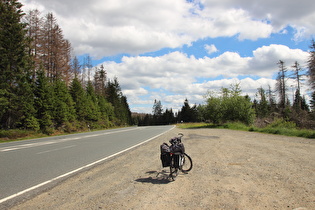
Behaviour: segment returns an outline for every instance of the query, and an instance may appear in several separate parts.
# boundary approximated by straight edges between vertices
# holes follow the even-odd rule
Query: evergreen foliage
[[[310,77],[310,81],[309,81],[314,91],[315,87],[315,40],[313,39],[312,39],[310,47],[310,56],[308,62],[308,74]]]
[[[31,116],[33,108],[32,105],[32,101],[27,105],[21,104],[21,96],[24,99],[31,94],[31,85],[26,83],[29,83],[27,77],[31,67],[30,59],[27,53],[28,45],[29,43],[26,34],[25,24],[21,22],[21,20],[24,14],[21,9],[22,4],[15,0],[2,0],[0,3],[0,98],[0,107],[1,105],[0,119],[2,128],[7,129],[17,127],[24,121],[32,121]],[[30,115],[28,115],[27,111],[30,111]]]
[[[64,126],[66,123],[70,122],[74,122],[76,117],[75,112],[74,103],[70,93],[67,86],[66,86],[65,82],[61,81],[62,80],[58,80],[53,83],[54,98],[54,102],[53,113],[55,124],[57,128]]]
[[[113,81],[109,80],[107,84],[106,91],[107,100],[113,105],[114,109],[115,119],[114,119],[118,125],[132,124],[131,113],[127,100],[127,98],[122,94],[120,86],[117,77],[116,79],[115,77]]]
[[[259,88],[257,94],[258,98],[260,98],[259,102],[255,104],[254,102],[255,110],[257,117],[262,118],[268,116],[270,112],[270,104],[268,104],[268,103],[265,90],[263,88]]]
[[[35,96],[35,106],[37,110],[36,118],[38,119],[40,126],[41,130],[45,133],[49,134],[53,132],[53,117],[52,119],[53,113],[54,101],[53,88],[51,83],[49,83],[48,79],[45,75],[44,71],[38,71],[37,74],[37,78],[35,84],[35,88],[34,92]]]

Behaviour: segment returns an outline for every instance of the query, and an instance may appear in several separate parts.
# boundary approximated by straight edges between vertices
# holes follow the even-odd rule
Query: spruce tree
[[[315,76],[315,42],[313,38],[310,48],[311,48],[310,52],[310,56],[308,62],[308,74],[310,79],[309,80],[312,89],[311,94],[312,92],[311,106],[313,113],[315,109]],[[313,116],[315,116],[314,114]]]
[[[43,23],[43,18],[40,16],[41,14],[39,10],[35,9],[36,10],[30,10],[26,15],[24,19],[24,20],[27,24],[27,36],[30,40],[30,43],[29,54],[32,58],[34,65],[32,76],[34,79],[36,76],[36,71],[40,70],[42,66],[42,62],[41,58],[42,54],[42,50],[43,42],[42,43],[43,37],[43,29],[42,31]]]
[[[80,73],[81,69],[81,66],[77,57],[75,56],[72,61],[71,64],[72,72],[74,73],[74,77],[77,78],[78,78],[81,72]]]
[[[120,97],[121,92],[119,84],[116,77],[113,82],[110,79],[107,83],[106,92],[107,100],[111,103],[114,108],[115,118],[119,120],[120,118],[121,120],[120,105]]]
[[[288,103],[287,94],[286,96],[287,88],[287,83],[286,85],[287,78],[286,74],[287,70],[285,66],[285,65],[284,61],[280,60],[279,60],[278,64],[279,70],[277,78],[276,89],[278,93],[279,97],[279,106],[283,111]]]
[[[256,106],[256,111],[257,117],[261,118],[266,117],[269,113],[268,100],[267,102],[266,94],[265,90],[261,87],[262,88],[258,88],[258,90],[257,95],[260,99]]]
[[[102,96],[98,96],[98,104],[100,112],[100,119],[105,127],[107,127],[111,126],[110,122],[113,121],[114,115],[114,108],[111,103],[110,103]]]
[[[41,70],[37,72],[36,86],[35,89],[35,103],[37,111],[37,118],[39,121],[41,130],[45,133],[50,134],[52,133],[54,129],[53,118],[54,98],[54,94],[52,86],[49,82],[43,70]]]
[[[314,91],[311,96],[310,103],[310,107],[312,112],[315,113],[315,91]]]
[[[75,119],[75,114],[74,103],[71,96],[69,91],[65,83],[66,82],[60,81],[62,80],[58,80],[53,83],[54,93],[54,97],[53,118],[56,123],[58,127],[65,125],[66,123],[73,122]]]
[[[308,62],[308,74],[310,78],[310,82],[311,86],[313,89],[314,91],[315,89],[315,40],[313,39],[311,44],[310,47],[311,49],[309,53],[310,53],[310,56]]]
[[[180,120],[184,122],[191,122],[192,114],[191,108],[189,104],[188,99],[185,99],[184,104],[181,110],[181,118]]]
[[[89,111],[89,109],[87,101],[85,92],[78,78],[75,78],[72,82],[70,87],[70,91],[73,101],[75,105],[73,106],[75,107],[77,120],[81,121],[85,121],[88,117]]]
[[[31,68],[32,68],[30,58],[27,52],[29,45],[28,39],[26,37],[26,25],[20,21],[24,14],[21,9],[23,5],[16,0],[1,0],[0,3],[0,106],[1,110],[0,114],[0,122],[3,128],[14,128],[20,126],[22,121],[27,119],[33,121],[34,119],[29,115],[34,110],[31,93],[31,85],[29,80]],[[31,97],[29,101],[22,101],[21,95]],[[30,103],[26,105],[22,103]]]
[[[154,103],[152,110],[153,116],[153,124],[159,125],[157,124],[162,124],[163,118],[163,110],[162,105],[160,100],[155,100]]]
[[[120,86],[116,77],[113,82],[109,80],[107,84],[106,91],[106,95],[109,102],[113,105],[114,109],[115,116],[118,124],[130,124],[131,122],[131,110],[130,112],[129,106],[127,102],[127,98],[122,94]]]
[[[100,68],[96,68],[95,74],[94,77],[94,81],[95,91],[97,95],[100,95],[104,97],[106,96],[106,74],[107,74],[105,70],[103,65],[101,65]]]
[[[98,104],[98,99],[95,93],[92,82],[90,80],[87,84],[86,91],[88,107],[89,107],[88,112],[89,112],[87,116],[87,120],[92,121],[98,121],[100,118],[100,112]]]

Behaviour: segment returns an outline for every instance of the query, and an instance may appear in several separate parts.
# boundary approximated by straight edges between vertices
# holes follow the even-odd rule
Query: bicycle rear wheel
[[[183,162],[181,168],[180,168],[182,172],[186,173],[190,171],[192,169],[193,165],[191,157],[185,153],[184,153],[182,157],[183,158]]]

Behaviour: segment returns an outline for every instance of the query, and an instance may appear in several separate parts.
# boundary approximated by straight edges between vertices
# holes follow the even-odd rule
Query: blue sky
[[[131,111],[151,113],[154,100],[160,100],[164,109],[171,108],[176,111],[181,108],[186,98],[193,104],[204,104],[207,91],[219,91],[221,87],[228,87],[234,83],[240,83],[243,93],[249,95],[253,100],[258,87],[267,89],[269,85],[274,88],[276,74],[278,70],[277,63],[280,59],[284,61],[289,70],[295,61],[299,62],[302,67],[306,67],[310,42],[315,33],[315,2],[311,0],[277,0],[252,1],[238,0],[131,0],[92,0],[88,1],[56,0],[20,0],[25,5],[24,10],[37,8],[44,14],[48,12],[53,12],[66,37],[71,43],[75,55],[82,59],[87,53],[92,57],[94,66],[103,64],[107,72],[109,78],[117,77],[123,92],[127,97]],[[309,87],[304,83],[302,92],[308,98]],[[289,79],[288,84],[293,93],[296,83]]]

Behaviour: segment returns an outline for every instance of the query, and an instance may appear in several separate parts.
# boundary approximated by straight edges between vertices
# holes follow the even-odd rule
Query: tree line
[[[72,51],[70,42],[64,38],[62,30],[52,12],[42,16],[38,10],[33,10],[25,14],[22,9],[22,4],[16,0],[0,0],[0,7],[0,129],[29,129],[49,134],[57,131],[68,132],[93,128],[107,128],[113,126],[131,124],[131,114],[126,96],[123,95],[117,78],[108,79],[104,66],[93,68],[90,57],[86,56],[82,65],[77,58],[71,56]],[[92,69],[95,74],[91,75]]]
[[[299,128],[315,128],[315,42],[313,39],[310,46],[309,57],[307,64],[307,69],[303,69],[297,61],[291,66],[291,70],[287,68],[285,62],[281,60],[277,63],[278,67],[278,72],[274,89],[269,85],[267,90],[261,87],[257,91],[256,96],[253,100],[247,95],[243,96],[240,84],[232,84],[229,88],[223,87],[219,90],[209,91],[206,97],[206,104],[202,105],[196,105],[190,106],[186,98],[181,109],[176,114],[170,109],[163,110],[163,107],[160,101],[155,100],[152,110],[152,114],[134,114],[134,121],[141,125],[172,124],[182,122],[210,122],[216,124],[220,124],[228,122],[240,122],[249,125],[255,122],[262,122],[268,123],[276,118],[280,118],[284,120],[294,122]],[[305,96],[300,94],[302,85],[306,85],[310,87],[311,96],[311,100],[307,103]],[[295,89],[292,101],[290,101],[288,94],[290,87]],[[296,83],[293,87],[288,85],[290,79]]]

